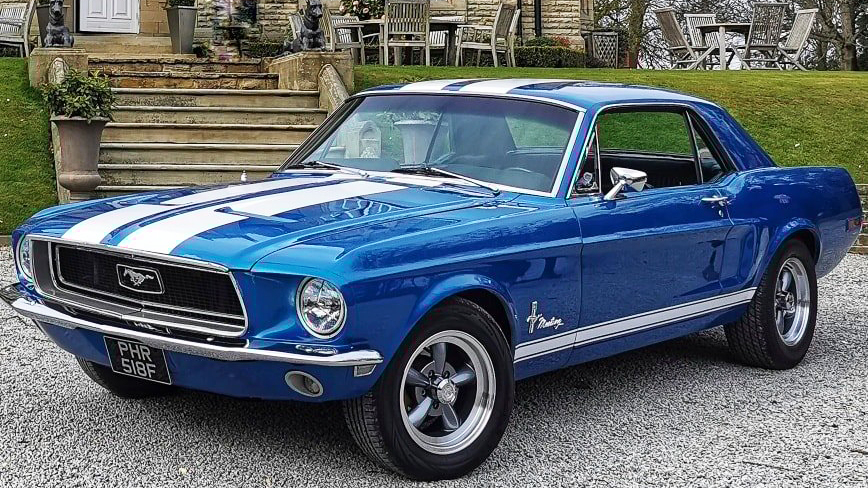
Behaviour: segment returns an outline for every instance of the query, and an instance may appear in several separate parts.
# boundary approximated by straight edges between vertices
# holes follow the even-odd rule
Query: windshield
[[[553,189],[578,116],[577,112],[553,105],[525,100],[463,96],[409,95],[365,96],[323,142],[299,158],[292,158],[294,165],[316,161],[369,171],[394,171],[405,172],[414,168],[436,168],[498,186],[549,193]]]

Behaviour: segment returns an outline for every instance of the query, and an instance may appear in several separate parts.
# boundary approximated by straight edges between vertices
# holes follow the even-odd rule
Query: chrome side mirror
[[[614,187],[604,196],[604,200],[608,201],[615,200],[625,187],[629,187],[635,191],[643,191],[647,178],[647,174],[641,171],[625,168],[613,167],[610,172],[610,177]]]

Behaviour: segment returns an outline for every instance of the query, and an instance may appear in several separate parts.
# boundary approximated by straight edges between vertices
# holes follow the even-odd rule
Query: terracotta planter
[[[180,54],[193,54],[193,40],[197,17],[197,7],[191,7],[179,6],[166,8],[167,18],[172,46],[173,53]]]
[[[50,120],[56,124],[60,144],[60,169],[58,179],[60,185],[73,192],[91,192],[101,183],[101,178],[97,170],[101,137],[104,128],[109,119],[103,118],[96,118],[88,122],[85,118],[58,116],[53,116]]]

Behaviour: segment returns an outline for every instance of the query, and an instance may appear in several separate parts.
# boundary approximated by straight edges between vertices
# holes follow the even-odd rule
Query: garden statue
[[[46,35],[43,44],[46,47],[61,47],[68,48],[73,46],[74,42],[74,37],[70,34],[69,30],[64,24],[64,17],[63,0],[51,0],[49,4],[49,22]]]
[[[308,5],[304,10],[301,17],[302,23],[299,35],[291,43],[289,47],[289,51],[294,52],[323,50],[325,47],[325,37],[320,25],[320,20],[323,15],[323,9],[322,0],[308,0]]]

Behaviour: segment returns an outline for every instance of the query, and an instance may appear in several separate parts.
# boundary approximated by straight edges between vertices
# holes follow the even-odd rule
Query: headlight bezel
[[[14,258],[16,269],[19,275],[24,277],[29,282],[34,282],[33,274],[32,251],[32,240],[29,235],[24,234],[18,241],[15,249]],[[29,268],[25,268],[21,253],[25,248],[27,251],[28,257],[27,261],[29,264]]]
[[[320,339],[331,339],[340,333],[343,329],[346,323],[347,317],[347,305],[345,297],[338,286],[334,283],[324,278],[314,277],[306,277],[300,282],[295,295],[295,303],[296,313],[299,320],[305,331],[314,337]],[[327,332],[322,332],[309,322],[305,315],[302,300],[303,295],[307,287],[313,283],[318,281],[323,283],[332,288],[339,298],[340,308],[340,319],[334,327]]]

